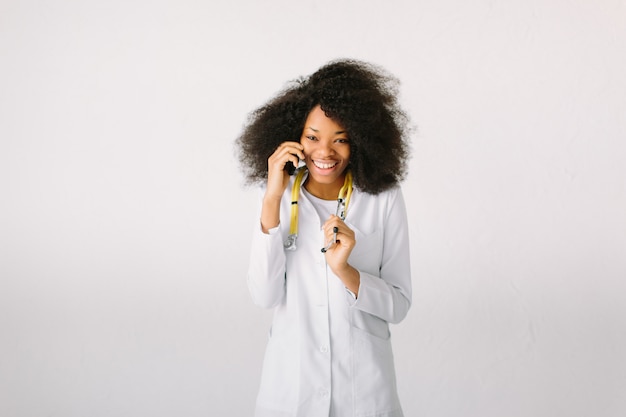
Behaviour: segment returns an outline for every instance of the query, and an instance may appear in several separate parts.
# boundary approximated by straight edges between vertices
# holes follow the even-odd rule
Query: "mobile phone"
[[[284,168],[285,172],[286,170],[289,176],[294,175],[296,168],[292,162],[290,161],[289,161],[285,164]]]

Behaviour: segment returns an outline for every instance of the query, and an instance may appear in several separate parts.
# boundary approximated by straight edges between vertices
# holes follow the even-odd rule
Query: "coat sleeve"
[[[380,268],[380,276],[376,276],[366,272],[360,271],[360,283],[358,296],[352,307],[380,318],[390,323],[399,323],[406,315],[411,305],[412,295],[408,226],[406,208],[401,190],[397,188],[392,193],[389,199],[388,206],[384,220],[383,253]]]
[[[254,303],[259,306],[265,308],[272,308],[279,304],[285,295],[285,262],[286,258],[283,246],[281,229],[282,224],[270,230],[268,235],[262,232],[260,220],[255,225],[252,236],[250,260],[247,277],[247,282],[250,293]]]

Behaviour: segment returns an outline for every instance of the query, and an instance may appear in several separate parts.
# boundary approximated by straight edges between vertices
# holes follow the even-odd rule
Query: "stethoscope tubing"
[[[289,234],[284,243],[284,249],[292,251],[296,249],[296,242],[298,234],[298,205],[300,189],[305,173],[307,172],[306,167],[298,168],[292,189],[290,221],[290,229]],[[344,184],[338,193],[336,214],[343,222],[347,214],[348,205],[353,191],[353,180],[351,171],[347,170],[344,182]],[[338,227],[333,227],[333,240],[325,247],[321,250],[324,254],[337,240]]]

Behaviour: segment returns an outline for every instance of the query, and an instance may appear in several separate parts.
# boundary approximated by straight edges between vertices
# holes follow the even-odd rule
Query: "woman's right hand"
[[[299,142],[291,141],[286,141],[279,145],[272,155],[268,159],[268,174],[266,194],[264,197],[275,200],[280,200],[286,188],[289,181],[289,175],[285,167],[288,162],[292,162],[295,167],[297,167],[300,159],[305,160],[303,152],[304,147]]]

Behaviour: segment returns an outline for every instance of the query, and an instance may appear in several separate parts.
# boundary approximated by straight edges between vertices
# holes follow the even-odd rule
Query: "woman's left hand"
[[[326,262],[333,272],[343,283],[345,287],[358,297],[360,285],[360,273],[348,263],[348,259],[356,243],[355,234],[337,215],[331,215],[321,228],[324,230],[325,241],[329,247],[325,251]],[[334,229],[337,233],[336,243],[332,243],[335,234]]]
[[[356,243],[355,235],[354,231],[347,226],[337,215],[331,215],[322,227],[324,233],[326,245],[334,240],[334,233],[333,229],[337,227],[337,240],[335,244],[331,243],[329,248],[325,252],[326,261],[329,267],[339,276],[343,270],[349,268],[348,260],[349,256],[353,249]]]

